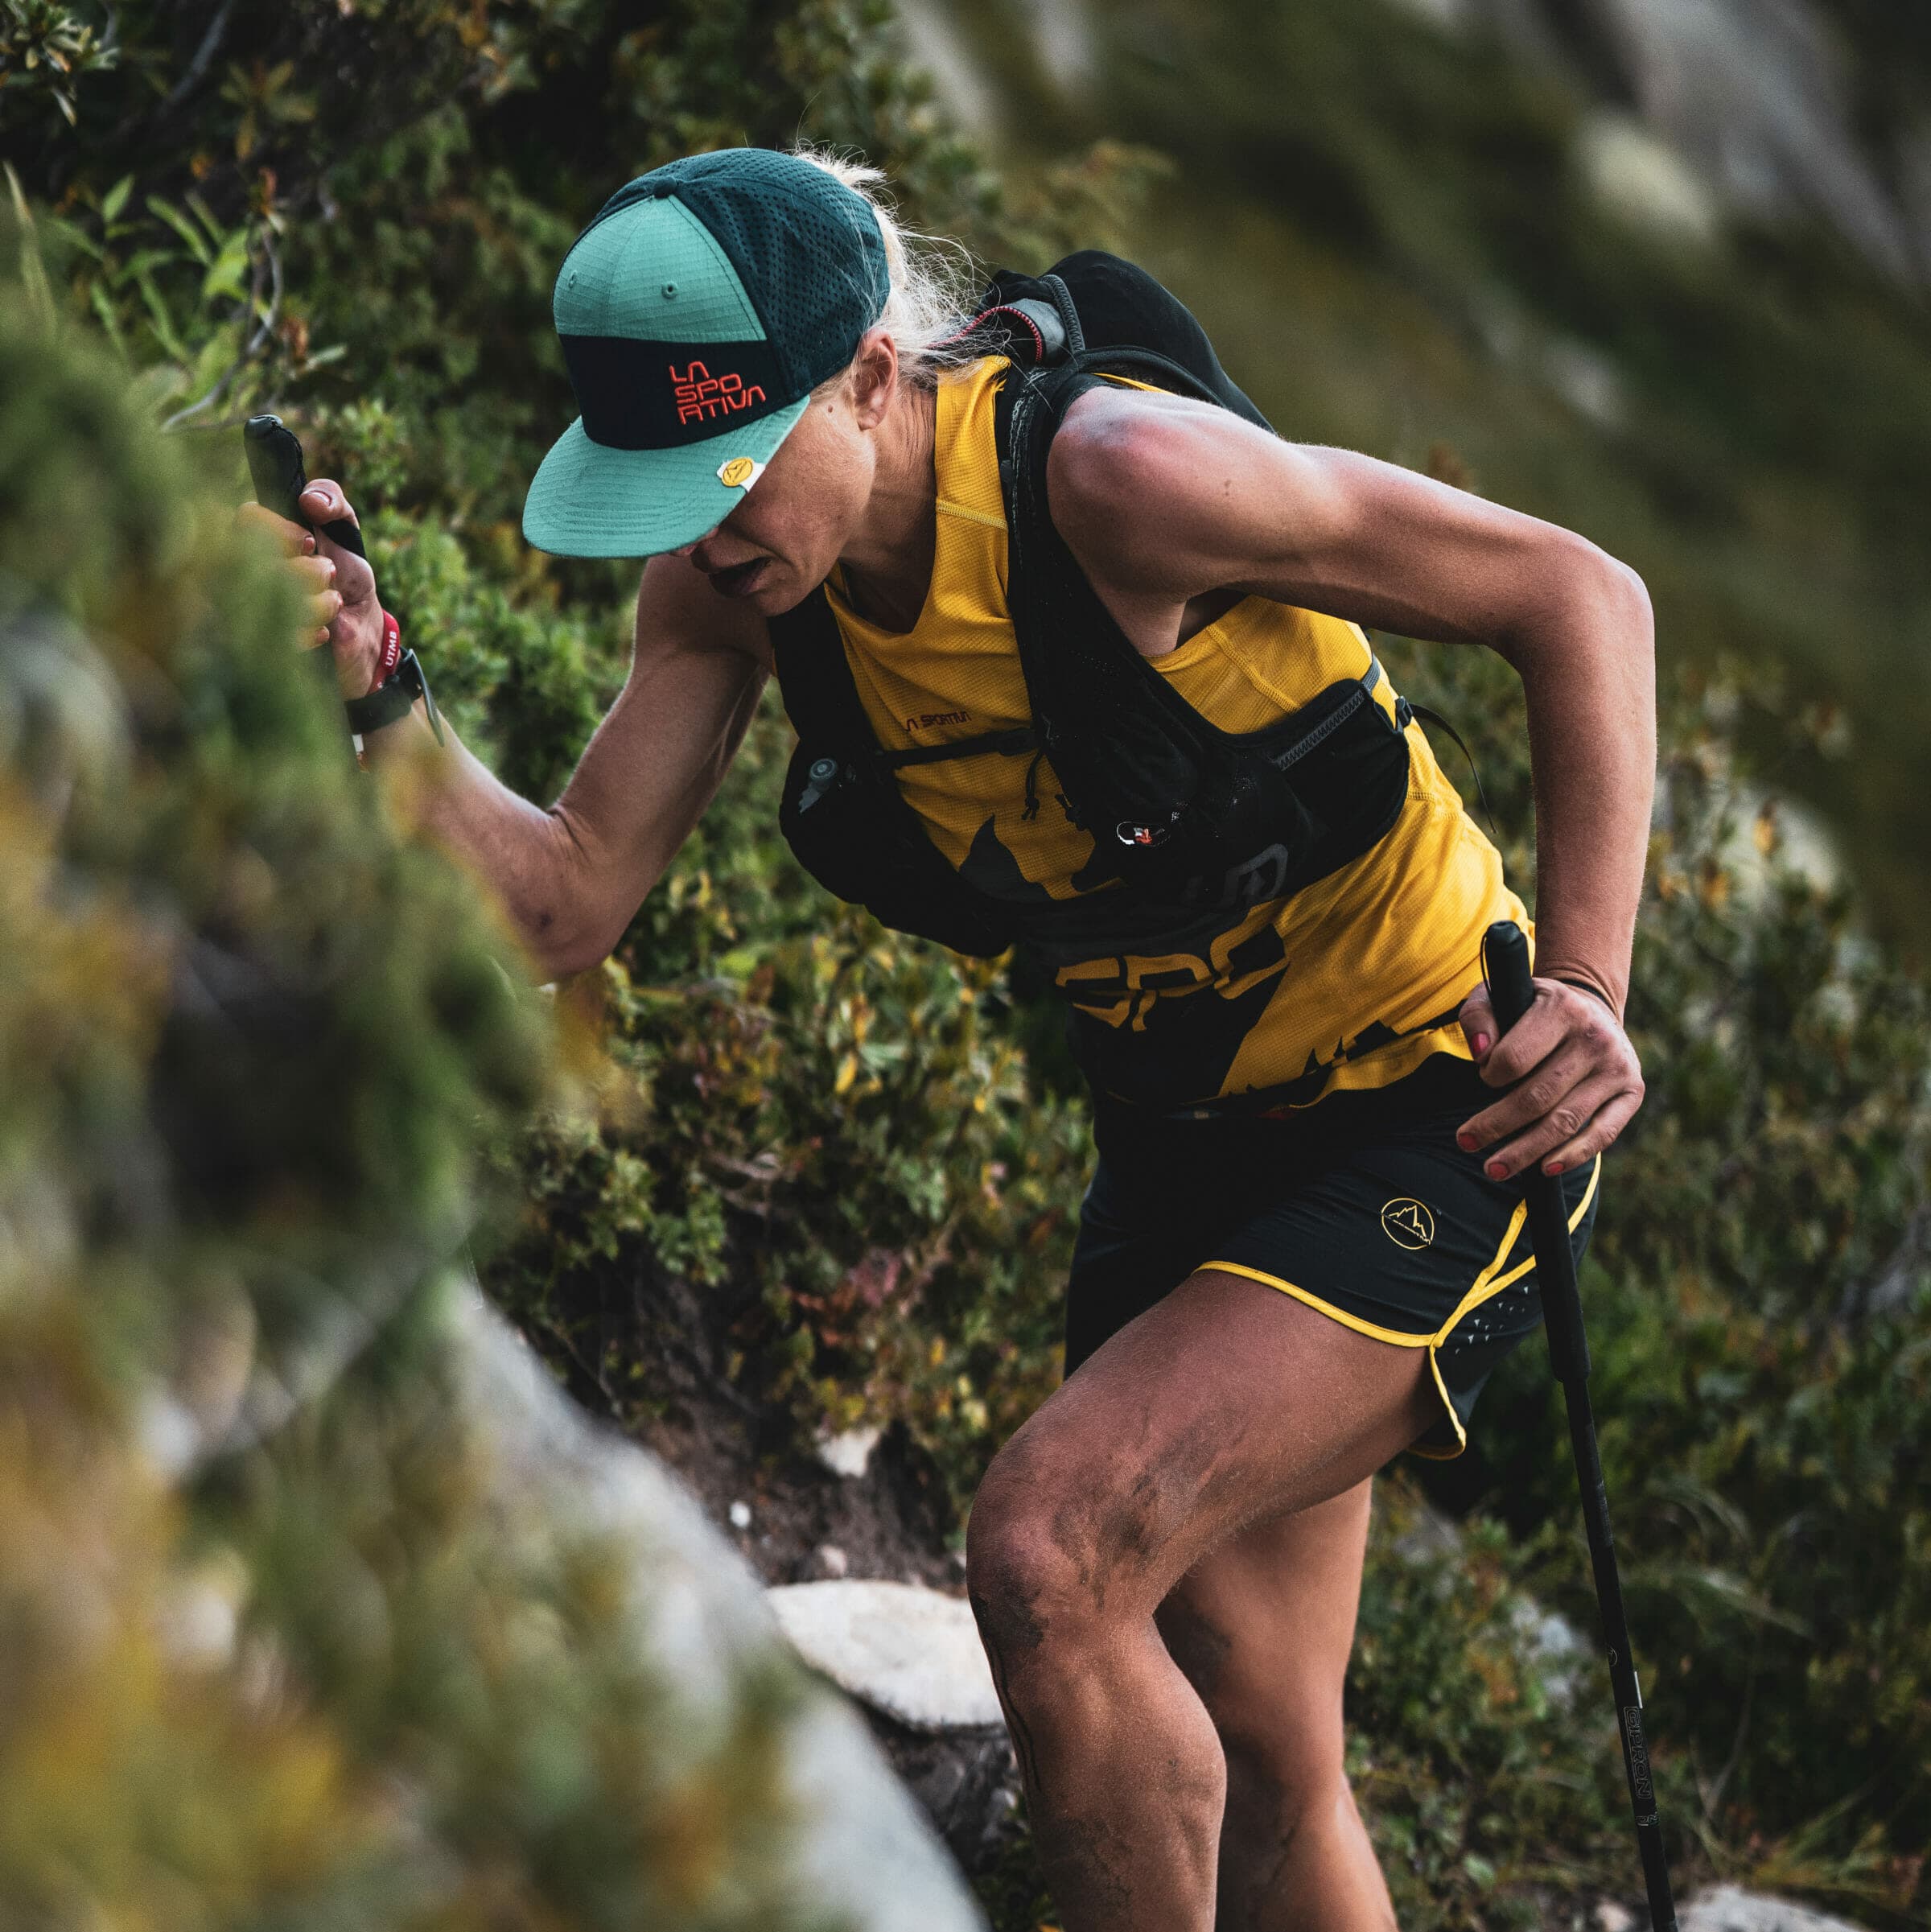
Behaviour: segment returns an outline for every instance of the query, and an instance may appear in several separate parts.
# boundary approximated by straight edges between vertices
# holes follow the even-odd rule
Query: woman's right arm
[[[640,584],[631,670],[623,690],[591,737],[560,798],[546,810],[511,792],[444,726],[447,744],[438,751],[426,719],[416,712],[365,741],[373,768],[426,748],[431,781],[414,809],[417,824],[493,886],[523,938],[541,980],[583,971],[607,957],[710,801],[756,711],[769,663],[766,628],[756,616],[725,605],[686,558],[652,558]]]
[[[413,822],[494,888],[524,940],[539,979],[554,978],[595,966],[607,954],[713,797],[755,711],[770,665],[768,634],[761,618],[715,595],[689,558],[664,555],[648,561],[639,588],[632,667],[624,690],[592,736],[560,799],[546,809],[511,792],[461,743],[444,720],[445,744],[438,748],[420,707],[364,740],[372,769],[410,764],[429,781],[406,793]],[[311,588],[320,584],[319,566],[335,562],[339,609],[322,605],[345,695],[368,689],[380,640],[380,608],[366,565],[319,538],[317,556],[299,554],[300,531],[275,517]],[[310,485],[329,490],[335,515],[348,509],[335,485]],[[423,653],[433,666],[433,640]]]

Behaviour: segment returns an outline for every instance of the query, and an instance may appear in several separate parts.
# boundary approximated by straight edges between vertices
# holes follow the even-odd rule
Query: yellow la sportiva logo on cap
[[[721,465],[717,473],[721,481],[728,488],[748,488],[761,473],[765,466],[748,457],[739,455],[728,459]]]

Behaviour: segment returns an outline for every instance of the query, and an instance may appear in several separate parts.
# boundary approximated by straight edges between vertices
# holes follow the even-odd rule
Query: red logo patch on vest
[[[731,373],[713,377],[704,363],[694,360],[681,373],[674,364],[669,365],[680,426],[692,420],[702,420],[743,410],[764,399],[765,393],[759,385],[746,386],[740,374]]]

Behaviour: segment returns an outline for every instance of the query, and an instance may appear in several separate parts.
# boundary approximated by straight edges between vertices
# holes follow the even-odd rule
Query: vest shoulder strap
[[[774,666],[784,709],[801,740],[852,753],[876,744],[846,657],[842,639],[824,589],[821,587],[791,609],[767,620],[773,648]]]

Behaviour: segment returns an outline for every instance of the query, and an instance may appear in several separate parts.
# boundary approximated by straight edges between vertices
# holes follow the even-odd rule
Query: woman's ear
[[[896,344],[889,333],[876,326],[862,337],[850,370],[854,418],[859,427],[868,430],[877,428],[886,415],[898,385],[899,369]]]

